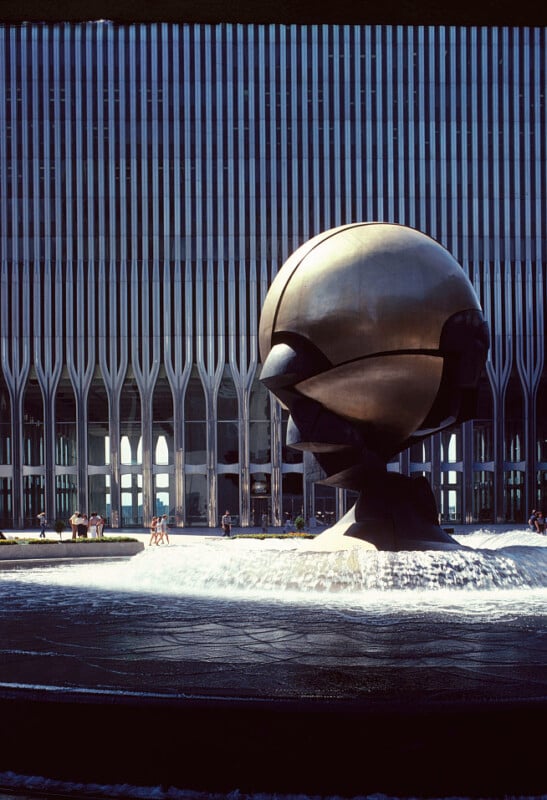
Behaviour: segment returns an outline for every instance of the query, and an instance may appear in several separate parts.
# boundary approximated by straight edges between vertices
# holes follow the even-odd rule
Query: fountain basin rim
[[[0,733],[3,737],[1,770],[71,782],[110,785],[167,786],[211,792],[272,792],[351,796],[380,792],[402,796],[464,796],[543,795],[546,788],[542,737],[522,736],[522,730],[541,729],[547,709],[547,698],[490,702],[379,702],[367,699],[345,700],[228,698],[216,696],[168,697],[64,690],[48,691],[0,688]],[[101,736],[100,756],[90,758],[90,750],[82,746],[81,735],[91,742]]]
[[[27,544],[5,545],[0,548],[0,569],[12,566],[15,561],[24,566],[26,562],[68,560],[127,557],[135,555],[144,550],[144,545],[142,541],[112,542],[105,540],[94,542],[59,542],[43,544]]]

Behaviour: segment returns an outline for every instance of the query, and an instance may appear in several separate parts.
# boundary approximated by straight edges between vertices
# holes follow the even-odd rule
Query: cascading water
[[[162,596],[209,596],[227,599],[231,597],[271,599],[288,602],[325,602],[325,593],[341,604],[349,600],[365,606],[372,592],[386,592],[385,603],[394,602],[393,593],[405,589],[406,602],[412,602],[412,592],[432,592],[437,601],[441,589],[486,590],[528,590],[530,602],[534,603],[533,592],[538,591],[538,601],[547,585],[547,537],[517,530],[503,533],[493,533],[485,530],[454,537],[467,548],[459,551],[379,552],[359,549],[335,552],[314,552],[313,543],[307,540],[265,540],[242,539],[227,541],[223,538],[186,536],[174,540],[175,546],[149,548],[126,562],[56,565],[0,574],[0,580],[41,587],[41,593],[60,586],[112,592],[139,592]],[[482,595],[470,597],[467,593],[459,598],[462,604],[487,599]]]

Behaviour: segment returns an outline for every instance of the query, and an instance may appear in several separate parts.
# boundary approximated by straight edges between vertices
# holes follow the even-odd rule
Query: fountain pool
[[[169,784],[214,790],[329,792],[352,795],[374,791],[412,793],[534,792],[544,791],[543,771],[533,762],[540,743],[532,727],[545,712],[547,693],[547,537],[519,530],[497,533],[485,530],[454,537],[468,548],[462,551],[313,553],[313,542],[185,536],[172,537],[172,546],[151,548],[126,561],[56,565],[0,571],[0,685],[5,769],[66,780]],[[94,737],[119,755],[88,761]],[[118,749],[122,740],[143,757],[122,758]],[[19,745],[28,736],[34,745],[31,759]],[[494,753],[497,762],[477,776],[478,762],[485,765]]]

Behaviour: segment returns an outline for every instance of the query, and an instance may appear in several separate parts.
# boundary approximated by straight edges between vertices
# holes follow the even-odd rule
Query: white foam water
[[[533,614],[544,614],[547,607],[547,537],[520,530],[497,533],[485,529],[455,537],[466,549],[452,551],[380,552],[358,549],[329,553],[315,552],[308,541],[271,539],[263,540],[189,536],[173,537],[170,547],[149,547],[126,562],[78,563],[0,572],[0,579],[41,586],[43,591],[50,587],[86,587],[104,592],[133,593],[178,597],[245,598],[280,603],[317,604],[354,609],[366,607],[367,612],[400,606],[406,609],[431,607],[485,614],[515,614],[524,609]]]

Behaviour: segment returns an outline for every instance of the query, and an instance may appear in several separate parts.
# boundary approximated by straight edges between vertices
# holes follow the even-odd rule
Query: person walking
[[[151,521],[150,526],[150,533],[149,546],[154,544],[158,545],[158,539],[159,535],[158,524],[159,518],[156,516],[154,516]]]
[[[47,520],[45,512],[41,512],[37,516],[39,521],[40,529],[40,538],[46,538],[46,533],[45,533],[47,525]]]
[[[167,515],[165,514],[159,517],[156,525],[156,529],[158,532],[158,536],[156,542],[159,545],[165,541],[169,545],[168,522]]]
[[[230,537],[232,524],[231,517],[229,510],[226,510],[224,515],[222,517],[221,523],[223,531],[223,536],[227,536]]]

